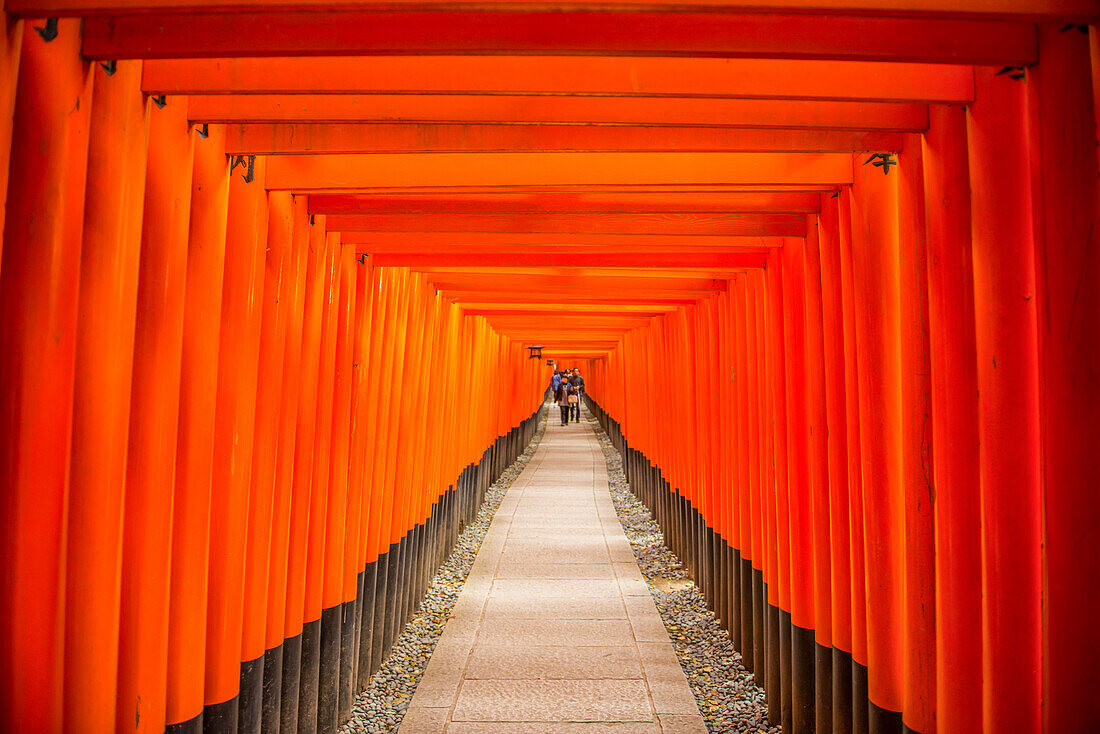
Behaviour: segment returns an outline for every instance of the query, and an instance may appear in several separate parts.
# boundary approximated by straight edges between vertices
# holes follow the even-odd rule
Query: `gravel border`
[[[543,408],[535,435],[527,448],[490,487],[475,519],[460,536],[455,547],[430,583],[427,593],[414,617],[408,622],[386,657],[380,670],[373,676],[367,689],[356,697],[350,719],[339,731],[343,734],[387,734],[397,731],[430,657],[458,598],[490,524],[507,491],[529,462],[540,444],[546,425],[548,411]]]
[[[676,556],[664,543],[662,531],[647,509],[631,492],[622,467],[622,458],[597,420],[589,414],[588,421],[593,428],[606,459],[610,488],[615,509],[665,626],[709,732],[713,734],[739,733],[779,734],[782,728],[769,724],[764,690],[755,684],[754,676],[743,667],[741,657],[734,647],[727,632],[719,626],[713,612],[707,609],[703,596]]]

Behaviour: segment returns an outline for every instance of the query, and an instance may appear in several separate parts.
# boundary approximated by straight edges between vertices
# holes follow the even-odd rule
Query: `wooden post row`
[[[909,136],[887,170],[853,156],[854,183],[822,198],[805,238],[788,238],[768,255],[765,270],[735,275],[725,293],[661,316],[624,336],[607,356],[587,361],[587,396],[623,452],[633,491],[649,506],[768,697],[770,719],[790,732],[1083,731],[1100,722],[1100,709],[1084,682],[1100,674],[1100,632],[1095,621],[1100,572],[1094,529],[1100,521],[1098,454],[1090,442],[1100,418],[1100,254],[1100,196],[1097,187],[1097,45],[1091,35],[1044,26],[1039,33],[1040,62],[1018,80],[989,67],[975,69],[976,101],[966,107],[932,106],[928,132]],[[655,387],[668,399],[643,399]]]
[[[141,62],[118,62],[112,71],[81,58],[78,21],[60,20],[56,38],[48,39],[23,22],[6,24],[0,54],[0,138],[4,238],[0,258],[0,398],[3,426],[0,580],[0,731],[262,732],[333,731],[350,715],[352,697],[366,686],[449,549],[460,506],[477,509],[473,473],[491,482],[517,452],[512,430],[536,419],[548,373],[516,343],[497,335],[483,317],[466,315],[414,271],[372,265],[309,211],[307,198],[265,189],[265,158],[227,157],[222,126],[190,127],[185,97],[155,104],[141,93]],[[470,382],[499,387],[498,391],[468,390]]]

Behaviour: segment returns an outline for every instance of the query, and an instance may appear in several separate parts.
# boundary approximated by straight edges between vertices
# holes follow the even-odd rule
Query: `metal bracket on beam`
[[[167,102],[166,95],[162,94],[161,95],[157,95],[152,98],[153,102],[157,107],[158,109],[162,109],[166,106]]]
[[[231,175],[237,166],[241,165],[245,167],[245,171],[243,174],[243,179],[245,183],[251,183],[254,179],[254,171],[255,155],[238,155],[232,157],[230,173]]]
[[[47,19],[44,27],[35,27],[36,31],[45,42],[50,42],[58,36],[58,17],[52,17]]]
[[[865,166],[870,162],[873,166],[882,168],[884,175],[888,175],[891,166],[897,165],[897,161],[894,157],[892,153],[874,153],[864,163]]]
[[[101,67],[102,67],[107,76],[112,76],[116,73],[117,69],[117,60],[110,60],[101,63]]]
[[[1005,66],[996,72],[995,76],[999,76],[1006,75],[1010,78],[1017,81],[1021,80],[1025,78],[1025,72],[1024,67],[1018,66]]]
[[[204,123],[196,128],[196,133],[200,139],[207,139],[209,135],[208,123]]]

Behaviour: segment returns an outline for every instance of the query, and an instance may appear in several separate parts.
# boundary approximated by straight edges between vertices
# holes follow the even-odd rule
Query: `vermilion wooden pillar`
[[[983,578],[983,729],[1039,732],[1041,725],[1041,592],[1039,412],[1033,222],[1026,122],[1026,83],[984,68],[976,70],[977,101],[967,107],[978,374]]]
[[[935,614],[935,568],[933,509],[936,494],[934,488],[929,341],[927,237],[925,224],[924,179],[920,135],[906,135],[904,150],[898,155],[898,188],[900,332],[901,402],[901,464],[904,495],[904,612],[903,667],[904,673],[903,724],[916,732],[936,732]]]
[[[822,275],[818,216],[807,224],[804,263],[806,383],[809,433],[808,440],[810,514],[813,536],[815,699],[815,731],[830,731],[833,721],[832,649],[833,645],[831,589],[830,573],[831,569],[829,439],[830,432],[827,399],[823,302],[822,292],[825,286]]]
[[[772,603],[779,608],[777,635],[779,639],[780,696],[780,721],[782,726],[788,729],[792,726],[790,615],[792,591],[791,529],[789,522],[790,490],[788,452],[787,364],[785,346],[784,281],[782,275],[782,255],[776,251],[768,255],[765,277],[768,302],[769,370],[774,402],[773,406],[774,462],[776,469],[775,500],[777,576],[776,594]]]
[[[860,389],[857,335],[851,205],[851,188],[845,186],[838,195],[840,282],[843,335],[845,396],[845,421],[848,458],[848,482],[851,573],[852,645],[852,730],[858,734],[868,731],[868,705],[866,572],[864,539],[863,478],[859,393]]]
[[[326,279],[325,217],[308,217],[306,272],[303,296],[303,319],[302,338],[298,346],[288,343],[287,349],[300,348],[300,386],[296,413],[292,492],[290,514],[285,623],[280,706],[280,732],[297,732],[299,725],[299,716],[305,706],[301,698],[301,678],[306,673],[305,644],[305,601],[313,468],[317,426],[320,350]]]
[[[354,320],[356,287],[356,266],[353,248],[341,245],[337,242],[336,266],[340,269],[338,299],[333,328],[335,339],[333,354],[333,398],[328,500],[323,549],[323,578],[321,596],[321,662],[318,718],[320,731],[329,731],[339,726],[338,694],[340,675],[344,558],[345,537],[347,517],[348,474],[352,388],[352,352],[354,345]]]
[[[1041,470],[1044,565],[1043,584],[1043,719],[1045,731],[1086,730],[1100,722],[1100,705],[1087,682],[1100,672],[1100,624],[1096,623],[1100,600],[1100,556],[1096,542],[1096,529],[1100,524],[1100,457],[1094,439],[1100,419],[1100,294],[1100,193],[1098,189],[1096,92],[1098,81],[1090,76],[1089,37],[1075,28],[1065,30],[1046,24],[1040,28],[1040,63],[1031,69],[1028,80],[1034,208],[1036,215],[1035,255],[1037,275],[1042,461]]]
[[[901,475],[901,397],[899,353],[899,290],[897,176],[884,176],[882,169],[857,162],[851,200],[852,250],[859,389],[866,585],[870,731],[876,734],[901,730],[903,675],[904,508]]]
[[[195,140],[194,147],[183,336],[176,473],[172,535],[172,560],[169,631],[167,717],[170,731],[189,734],[201,730],[205,658],[208,543],[214,419],[219,343],[229,182],[229,166],[224,151],[224,127],[210,126],[207,139]]]
[[[94,105],[91,115],[78,314],[66,578],[65,728],[72,731],[108,730],[114,725],[117,692],[123,510],[136,307],[146,161],[146,103],[140,88],[141,62],[119,63],[111,76],[101,66],[93,73]]]
[[[291,275],[290,269],[293,246],[293,205],[289,192],[273,192],[268,195],[267,207],[266,248],[262,296],[259,306],[261,323],[258,351],[258,371],[254,437],[247,507],[242,638],[238,710],[238,732],[260,732],[263,715],[263,681],[266,623],[269,611],[268,597],[272,528],[276,491],[275,477],[279,438],[283,370]]]
[[[936,604],[936,687],[937,723],[942,731],[980,731],[982,709],[974,704],[982,692],[981,580],[982,576],[979,500],[978,367],[976,352],[970,197],[965,111],[958,107],[935,106],[930,109],[930,127],[923,140],[926,217],[928,241],[929,316],[933,450]]]
[[[120,636],[116,732],[159,734],[165,730],[168,654],[168,632],[174,489],[175,485],[183,329],[194,139],[189,129],[185,106],[174,100],[163,108],[149,110],[149,134],[138,289],[126,475],[120,626],[127,633]]]
[[[264,680],[265,699],[263,726],[272,730],[281,725],[283,678],[283,661],[294,654],[287,649],[295,643],[286,643],[288,577],[291,543],[291,512],[294,495],[295,456],[301,383],[303,373],[303,336],[306,308],[306,281],[309,250],[310,223],[304,196],[293,196],[292,201],[292,236],[289,270],[286,279],[287,319],[283,349],[283,368],[275,474],[268,582]],[[268,708],[268,695],[278,698],[278,705]]]
[[[335,368],[341,270],[339,265],[340,245],[338,236],[326,232],[324,242],[323,293],[320,335],[316,421],[314,437],[307,550],[306,555],[302,650],[302,677],[299,688],[298,730],[304,734],[320,730],[320,680],[322,661],[322,625],[324,578],[324,554],[326,526],[331,488],[330,478],[335,379]]]
[[[5,725],[15,731],[60,731],[62,724],[65,572],[70,443],[80,261],[92,79],[80,53],[80,21],[59,21],[57,38],[46,42],[30,24],[25,24],[11,139],[10,177],[19,184],[8,191],[0,281],[0,433],[4,438],[0,461],[0,557],[6,569],[0,576],[0,705]]]
[[[12,136],[12,125],[18,78],[21,49],[23,38],[23,21],[10,19],[0,11],[0,18],[4,23],[4,33],[0,37],[0,115],[0,233],[4,230]]]
[[[208,582],[204,730],[208,733],[236,730],[243,626],[245,560],[247,551],[247,519],[255,430],[255,419],[268,220],[263,158],[255,158],[251,182],[243,164],[230,173],[216,403],[210,521],[209,578]]]
[[[792,732],[812,732],[815,726],[814,707],[815,687],[814,608],[815,590],[814,567],[814,538],[809,447],[810,435],[809,398],[807,386],[805,263],[805,241],[799,238],[789,238],[783,249],[782,262],[784,322],[784,349],[786,362],[789,505],[786,519],[789,524],[791,551],[791,606]]]
[[[830,535],[829,557],[830,569],[827,581],[830,585],[832,640],[832,720],[826,729],[842,734],[852,730],[852,674],[851,567],[847,435],[843,319],[841,298],[840,231],[838,196],[822,195],[819,222],[820,274],[822,298],[825,398],[828,422],[827,444],[829,481],[828,504]]]

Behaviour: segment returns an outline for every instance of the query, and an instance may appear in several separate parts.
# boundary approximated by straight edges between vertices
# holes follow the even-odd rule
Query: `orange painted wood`
[[[849,526],[851,535],[851,568],[852,652],[854,661],[867,665],[867,612],[866,597],[863,492],[864,494],[861,442],[862,433],[859,392],[860,386],[856,317],[855,284],[851,205],[851,190],[841,190],[838,200],[841,304],[843,316],[845,375],[845,419],[848,453]],[[857,725],[867,719],[859,709],[853,712],[853,724]]]
[[[0,556],[7,566],[0,583],[0,707],[12,729],[62,730],[66,535],[74,368],[77,334],[80,256],[92,86],[89,68],[79,56],[79,22],[63,21],[54,42],[46,44],[29,24],[24,24],[17,96],[12,120],[9,176],[17,184],[8,190],[0,287],[0,432],[6,439],[0,458],[0,483],[4,488],[0,509]]]
[[[874,704],[891,712],[903,711],[904,537],[904,486],[902,482],[900,371],[899,238],[897,176],[887,177],[877,168],[861,165],[851,196],[852,250],[859,386],[859,402],[864,495],[863,501],[867,618],[869,697]]]
[[[664,268],[666,272],[687,269],[722,270],[764,267],[764,253],[733,253],[724,255],[688,254],[683,255],[578,254],[566,252],[559,254],[537,253],[511,255],[495,254],[473,255],[469,256],[421,253],[411,254],[387,254],[371,255],[371,261],[378,266],[402,266],[420,269],[431,268],[437,271],[443,267],[476,267],[481,266],[497,268],[532,268],[563,263],[569,268],[598,269],[609,274],[614,273],[614,269],[632,268],[637,269]]]
[[[827,578],[831,605],[831,643],[834,648],[848,653],[852,652],[851,633],[851,549],[849,507],[847,425],[841,271],[839,205],[837,199],[823,196],[819,232],[820,268],[826,415],[827,419],[828,505],[830,571]],[[851,720],[851,712],[834,712],[834,722],[838,724]]]
[[[266,184],[271,190],[286,189],[297,191],[413,186],[511,186],[636,184],[645,185],[707,184],[804,185],[833,186],[852,182],[851,157],[842,154],[754,153],[647,153],[627,154],[605,153],[497,153],[489,154],[444,154],[270,156]]]
[[[1094,282],[1100,272],[1097,248],[1100,243],[1100,197],[1096,151],[1098,121],[1096,27],[1090,28],[1094,52],[1090,61],[1089,36],[1043,25],[1039,35],[1044,62],[1028,80],[1032,161],[1039,166],[1033,201],[1037,226],[1035,257],[1037,270],[1038,331],[1041,383],[1044,572],[1043,589],[1043,724],[1046,731],[1087,727],[1100,718],[1100,706],[1089,694],[1080,672],[1095,668],[1100,651],[1100,632],[1091,621],[1100,600],[1100,562],[1090,530],[1100,518],[1100,503],[1092,490],[1100,474],[1100,461],[1085,438],[1100,419],[1100,385],[1097,378],[1100,352],[1094,337],[1100,327],[1100,303],[1094,290],[1081,288],[1083,283]]]
[[[343,232],[402,232],[505,233],[533,233],[653,234],[770,237],[803,235],[805,231],[804,216],[799,214],[756,214],[752,213],[717,215],[673,214],[558,214],[527,213],[523,214],[417,214],[329,215],[329,225],[333,230]]]
[[[906,150],[899,157],[899,262],[901,398],[902,406],[901,435],[902,483],[904,490],[904,561],[905,565],[904,674],[903,722],[916,732],[936,729],[936,674],[935,615],[927,612],[935,607],[934,489],[932,471],[934,440],[932,422],[928,276],[929,258],[926,224],[924,170],[920,140],[914,136]]]
[[[0,78],[3,82],[0,86],[0,232],[3,231],[7,199],[9,168],[11,154],[12,128],[19,69],[19,63],[23,38],[23,22],[18,20],[6,22],[4,35],[0,37]]]
[[[348,467],[350,460],[351,416],[352,403],[355,295],[357,291],[357,264],[351,248],[339,247],[337,265],[340,269],[338,310],[336,314],[335,332],[333,400],[329,480],[330,484],[324,542],[324,577],[321,601],[322,609],[335,608],[344,601],[345,551],[348,541],[346,536],[348,515]]]
[[[313,510],[313,471],[317,440],[322,331],[327,281],[327,239],[324,216],[318,216],[308,223],[308,241],[300,370],[300,387],[297,413],[293,485],[290,516],[287,582],[285,639],[302,633],[303,622],[314,620],[306,618],[306,596],[307,562],[311,548],[310,521],[319,510]]]
[[[146,103],[140,89],[141,62],[123,62],[110,77],[100,68],[94,74],[83,229],[75,367],[65,595],[65,728],[108,730],[114,726],[117,693],[124,493],[133,362],[133,354],[146,161]]]
[[[297,463],[298,416],[305,399],[302,382],[309,372],[304,341],[305,321],[307,310],[307,270],[310,253],[310,225],[304,197],[292,197],[292,250],[288,267],[286,300],[287,318],[283,348],[283,383],[280,395],[278,439],[275,469],[271,535],[265,649],[272,649],[281,644],[287,634],[290,562],[293,547],[291,529],[296,518],[292,517],[295,497],[295,470]]]
[[[683,125],[765,128],[840,129],[891,132],[912,132],[927,129],[927,106],[901,103],[676,97],[629,97],[454,94],[384,94],[194,95],[189,97],[189,118],[198,123],[360,122],[383,123],[491,123],[516,124]]]
[[[254,446],[257,389],[268,222],[267,194],[262,187],[264,160],[256,160],[255,180],[247,184],[240,170],[230,173],[225,243],[225,260],[220,322],[210,510],[209,557],[206,616],[207,627],[204,702],[209,705],[226,702],[238,694],[243,630],[244,589],[249,494]]]
[[[969,178],[965,111],[946,107],[932,110],[933,123],[923,142],[926,216],[929,252],[929,311],[934,482],[936,490],[934,509],[936,566],[935,570],[936,630],[936,721],[945,730],[981,730],[982,711],[972,703],[981,697],[981,538],[973,529],[980,526],[979,497],[980,482],[978,416],[978,389]]]
[[[809,495],[809,518],[812,529],[813,616],[814,639],[817,644],[827,648],[833,647],[830,563],[831,545],[829,459],[828,441],[829,431],[824,337],[823,289],[827,286],[823,281],[821,266],[820,221],[810,222],[804,248],[803,275],[805,326],[804,341],[806,371],[805,380],[809,434],[807,440]],[[825,730],[832,726],[831,711],[818,705],[816,727]],[[831,693],[817,697],[818,704],[831,698]]]
[[[350,457],[348,469],[349,495],[346,538],[347,542],[344,552],[345,568],[343,583],[343,601],[353,601],[357,594],[357,577],[367,562],[366,538],[371,499],[367,485],[367,420],[370,397],[369,364],[374,313],[374,289],[375,267],[361,265],[356,267],[355,328],[352,358],[353,372],[350,445]]]
[[[641,213],[651,215],[666,213],[671,215],[706,212],[723,214],[757,212],[782,213],[815,213],[820,210],[820,197],[814,193],[776,192],[685,193],[679,192],[657,193],[544,193],[514,194],[501,192],[496,194],[405,195],[314,195],[309,198],[310,211],[315,213],[349,215],[405,214],[410,215],[536,213]]]
[[[589,1],[565,3],[563,7],[585,9],[645,6],[654,9],[674,10],[685,5],[690,8],[705,6],[732,9],[746,8],[808,12],[837,12],[872,15],[927,15],[933,17],[975,16],[982,17],[1020,16],[1027,17],[1080,18],[1096,13],[1095,8],[1083,0],[1059,0],[1055,2],[1037,2],[1033,0],[963,0],[852,0],[825,3],[821,0],[710,0],[686,2],[682,0],[649,0],[643,3],[624,0]],[[281,0],[117,0],[8,0],[9,11],[37,15],[60,11],[76,14],[94,14],[180,8],[235,9],[245,7],[257,10],[274,10],[304,6],[316,10],[327,10],[351,7],[387,6],[389,0],[355,0],[351,2],[334,2],[330,0],[307,0],[293,3]],[[417,5],[428,7],[439,4],[450,5],[446,0],[418,0]]]
[[[194,145],[182,104],[150,112],[138,286],[123,525],[122,572],[119,658],[116,731],[137,734],[160,734],[165,729],[173,510],[177,455],[187,257]]]
[[[333,425],[337,345],[340,317],[340,293],[343,270],[341,266],[341,247],[336,237],[328,232],[324,239],[324,259],[322,268],[323,296],[321,306],[321,316],[316,421],[313,450],[305,582],[304,611],[303,622],[310,623],[319,619],[324,608],[325,576],[324,555],[332,489],[331,474],[331,454],[334,441]]]
[[[1042,609],[1040,402],[1036,298],[1035,243],[1031,210],[1033,205],[1026,120],[1027,102],[1025,85],[1007,84],[990,69],[978,70],[975,81],[984,104],[968,108],[967,131],[969,152],[979,401],[979,418],[983,563],[983,729],[1003,728],[1012,716],[1012,725],[1026,731],[1041,731],[1042,651],[1041,619]],[[1014,676],[997,675],[1004,670],[1018,671]]]
[[[287,192],[275,192],[268,197],[267,207],[266,248],[262,297],[260,305],[261,328],[260,332],[254,438],[249,486],[244,581],[243,631],[240,661],[252,661],[262,656],[266,648],[270,562],[277,488],[275,478],[279,448],[284,361],[291,296],[294,217],[292,197]]]
[[[573,57],[554,56],[464,57],[420,55],[384,57],[166,59],[149,61],[143,68],[143,90],[150,94],[437,94],[572,95],[849,100],[937,103],[967,103],[975,98],[972,69],[961,65],[747,58],[741,59],[621,57],[605,56]]]
[[[782,237],[750,237],[707,235],[675,235],[641,234],[637,235],[546,233],[511,233],[383,232],[342,232],[342,242],[356,245],[360,254],[436,253],[440,254],[542,252],[551,255],[573,252],[580,254],[609,254],[626,252],[649,253],[717,253],[741,250],[755,251],[782,247]]]
[[[657,34],[652,13],[633,11],[585,11],[582,17],[570,12],[495,9],[472,12],[449,10],[404,10],[381,13],[362,11],[255,13],[160,13],[89,17],[85,23],[83,53],[92,59],[379,54],[510,54],[518,51],[557,55],[776,57],[976,64],[1029,64],[1036,59],[1034,31],[1030,23],[995,20],[954,20],[771,13],[755,14],[680,12],[662,17]],[[264,33],[250,32],[262,26]]]
[[[172,534],[172,561],[169,626],[167,724],[186,722],[202,713],[205,664],[209,534],[215,406],[220,341],[218,337],[222,303],[229,182],[229,165],[223,150],[224,130],[211,126],[208,138],[194,142],[194,151],[185,300],[176,473]]]
[[[244,154],[364,153],[552,151],[650,151],[671,150],[694,151],[792,152],[895,151],[901,148],[901,137],[898,133],[840,130],[776,128],[644,126],[443,124],[429,123],[250,123],[229,125],[228,152]]]

